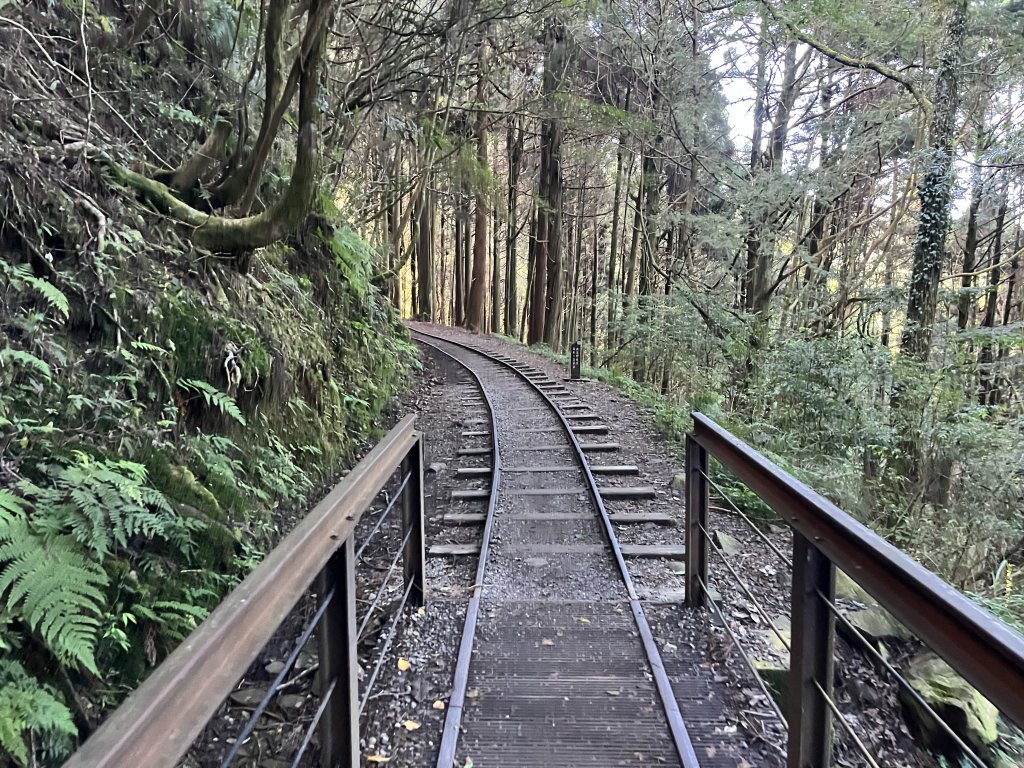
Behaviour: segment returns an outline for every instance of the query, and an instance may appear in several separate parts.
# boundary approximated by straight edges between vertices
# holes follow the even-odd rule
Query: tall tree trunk
[[[541,129],[541,176],[539,182],[538,243],[543,245],[542,251],[538,253],[535,292],[546,290],[546,300],[536,309],[543,312],[539,338],[531,327],[531,342],[542,340],[554,349],[558,349],[561,329],[563,294],[562,234],[563,184],[561,161],[561,148],[564,130],[558,111],[560,106],[557,95],[561,88],[567,62],[567,54],[564,29],[560,23],[554,22],[547,35],[548,46],[544,70],[543,87],[547,112]]]
[[[930,352],[948,224],[953,184],[953,162],[957,135],[956,114],[959,103],[959,86],[968,16],[968,0],[955,0],[947,31],[945,47],[938,73],[934,99],[934,110],[929,131],[930,150],[926,168],[919,187],[920,217],[916,238],[905,325],[901,345],[903,355],[914,360],[926,360]]]
[[[415,259],[417,292],[414,312],[416,319],[433,323],[435,316],[434,289],[434,193],[426,181],[420,188],[419,194],[415,198],[413,216]]]
[[[970,317],[970,310],[974,303],[971,293],[977,261],[978,233],[978,214],[982,199],[983,189],[981,178],[979,173],[974,180],[972,186],[964,248],[961,284],[961,289],[957,301],[958,329],[962,331],[967,328]]]
[[[453,235],[454,255],[453,306],[454,325],[460,327],[465,326],[465,266],[468,260],[468,255],[465,251],[466,242],[465,231],[468,227],[467,214],[461,192],[458,198],[454,219],[454,231]]]
[[[486,289],[489,210],[487,205],[486,190],[481,188],[477,190],[475,202],[475,224],[472,274],[467,312],[467,325],[473,331],[480,332],[485,330]],[[487,43],[485,37],[480,43],[478,51],[478,79],[476,97],[479,106],[476,118],[476,139],[477,159],[480,171],[488,167],[487,126],[486,110],[483,108],[486,95],[485,83],[486,79]]]
[[[518,185],[521,169],[524,142],[523,119],[521,113],[509,118],[506,142],[508,157],[507,219],[506,242],[505,302],[504,323],[505,335],[518,337],[516,323],[518,302],[517,287]]]
[[[989,284],[986,296],[986,307],[983,322],[983,328],[994,331],[998,314],[999,289],[1001,278],[1002,241],[1007,209],[1007,195],[1004,189],[996,217],[994,239],[992,254],[992,265],[989,272]],[[979,390],[979,400],[982,405],[995,405],[1000,402],[1001,396],[995,383],[994,354],[996,347],[990,335],[986,335],[982,341],[978,361],[980,375]]]
[[[596,367],[597,363],[597,311],[598,289],[599,255],[599,226],[597,216],[594,217],[592,229],[592,260],[590,294],[590,317],[589,340],[590,362],[592,367]]]
[[[492,241],[491,246],[491,304],[489,316],[489,328],[492,333],[500,333],[502,324],[501,309],[502,290],[501,277],[501,265],[499,253],[500,237],[496,211],[492,211],[491,220]]]

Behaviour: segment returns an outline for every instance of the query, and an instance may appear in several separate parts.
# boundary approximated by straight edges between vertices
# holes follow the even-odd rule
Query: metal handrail
[[[64,768],[169,768],[177,763],[309,587],[319,578],[323,591],[342,590],[329,607],[322,631],[330,634],[336,658],[321,660],[322,667],[333,667],[339,679],[350,687],[358,685],[355,658],[354,532],[364,512],[398,467],[404,465],[413,478],[405,492],[405,523],[416,533],[406,541],[406,580],[417,602],[423,599],[422,476],[422,444],[412,415],[393,428],[374,448],[221,603],[64,764]],[[352,690],[330,699],[334,713],[323,717],[336,731],[325,735],[323,748],[334,752],[343,765],[358,765],[358,724],[350,706]]]
[[[1024,637],[937,576],[707,417],[694,412],[694,428],[687,442],[687,603],[693,606],[706,605],[707,543],[701,531],[707,527],[709,496],[708,465],[710,456],[752,490],[792,527],[794,536],[793,645],[790,691],[795,694],[789,708],[790,765],[827,765],[828,717],[816,688],[830,689],[834,625],[827,605],[833,600],[835,567],[843,570],[930,648],[938,654],[1017,726],[1024,726]]]

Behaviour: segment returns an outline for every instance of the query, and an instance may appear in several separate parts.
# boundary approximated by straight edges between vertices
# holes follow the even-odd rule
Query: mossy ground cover
[[[104,112],[70,96],[61,110],[42,98],[14,46],[0,46],[0,67],[17,106],[0,99],[0,324],[0,765],[56,765],[212,609],[370,440],[384,433],[385,412],[417,358],[393,307],[370,281],[371,250],[346,226],[343,213],[321,200],[309,227],[291,239],[237,258],[196,249],[187,232],[162,218],[90,159],[96,148],[72,150],[64,140],[89,124],[92,143],[144,158],[175,157],[194,140],[196,115],[226,100],[206,70],[178,47],[162,45],[146,51],[93,50],[93,87],[116,107]],[[62,39],[77,39],[81,16],[62,4],[24,6],[24,23]],[[176,82],[194,82],[193,99],[178,103],[170,97]]]

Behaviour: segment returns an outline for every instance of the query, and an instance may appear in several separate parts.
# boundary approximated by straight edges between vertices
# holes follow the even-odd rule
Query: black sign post
[[[577,341],[572,344],[570,363],[570,380],[577,381],[581,379],[581,370],[582,346],[580,341]]]

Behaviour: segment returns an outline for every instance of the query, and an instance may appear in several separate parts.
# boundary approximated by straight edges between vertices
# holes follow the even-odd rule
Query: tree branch
[[[883,64],[867,59],[859,59],[835,49],[806,33],[775,10],[767,0],[762,0],[762,4],[772,19],[781,24],[797,39],[813,48],[828,58],[845,66],[856,69],[869,70],[903,86],[915,99],[927,116],[931,114],[932,105],[926,96],[922,94],[911,80],[896,70]]]

